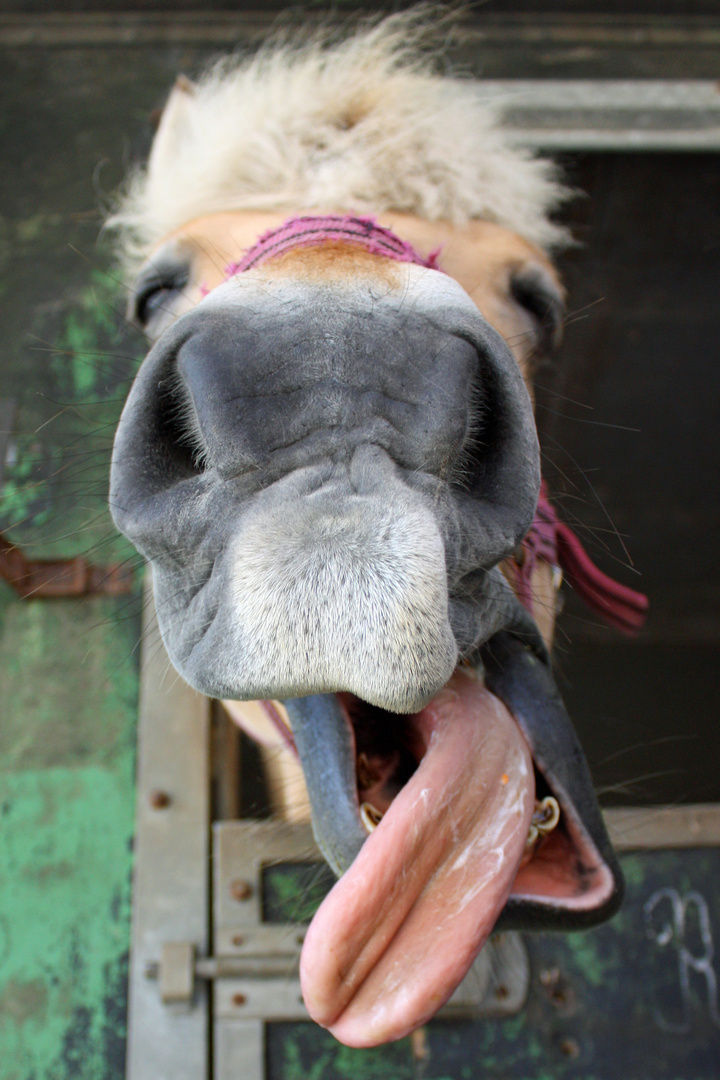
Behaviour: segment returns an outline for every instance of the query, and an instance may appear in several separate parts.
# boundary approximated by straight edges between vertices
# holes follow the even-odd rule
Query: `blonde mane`
[[[196,84],[181,79],[172,94],[147,167],[133,176],[108,225],[119,230],[124,261],[134,266],[159,240],[195,217],[221,210],[343,210],[366,213],[397,211],[462,224],[471,219],[486,219],[507,227],[542,248],[551,249],[568,241],[567,232],[548,217],[570,194],[560,181],[556,166],[511,143],[497,107],[481,100],[471,81],[432,74],[430,59],[418,46],[419,35],[427,36],[427,9],[387,18],[333,46],[318,35],[300,46],[277,45],[263,49],[251,59],[232,58],[213,65]]]

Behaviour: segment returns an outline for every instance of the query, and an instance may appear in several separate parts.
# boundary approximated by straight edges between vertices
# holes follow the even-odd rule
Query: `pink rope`
[[[328,241],[345,242],[361,246],[371,254],[380,255],[400,262],[415,263],[431,269],[439,269],[436,262],[441,250],[435,250],[425,259],[408,243],[400,239],[390,230],[378,224],[372,217],[340,216],[309,216],[292,218],[278,228],[269,231],[259,238],[238,262],[231,263],[225,270],[227,278],[258,266],[269,260],[296,248],[313,247]]]
[[[586,604],[610,625],[628,634],[636,634],[644,624],[649,604],[647,596],[635,591],[604,574],[591,560],[578,538],[569,526],[559,520],[556,512],[548,500],[547,486],[543,480],[535,518],[522,544],[523,556],[521,565],[514,561],[517,593],[519,598],[528,611],[533,611],[532,576],[538,558],[562,569],[568,582]]]

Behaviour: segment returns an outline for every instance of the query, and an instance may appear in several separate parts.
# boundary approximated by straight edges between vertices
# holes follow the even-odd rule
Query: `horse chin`
[[[301,975],[304,998],[311,1016],[348,1046],[372,1046],[400,1038],[432,1017],[461,981],[506,908],[521,925],[521,912],[543,910],[562,921],[565,911],[589,911],[605,903],[615,887],[613,876],[564,793],[559,794],[560,821],[544,839],[536,830],[538,800],[552,793],[534,761],[532,750],[508,708],[467,669],[458,669],[444,688],[418,714],[401,717],[368,707],[350,694],[338,694],[339,705],[355,741],[360,814],[371,831],[354,860],[323,902],[309,929],[302,954]],[[398,738],[387,738],[391,728]]]

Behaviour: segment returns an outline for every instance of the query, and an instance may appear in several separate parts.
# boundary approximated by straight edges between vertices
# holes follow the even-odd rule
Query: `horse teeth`
[[[555,829],[560,820],[560,808],[556,799],[550,795],[543,799],[535,801],[535,806],[527,839],[525,843],[525,853],[530,852],[538,842]]]
[[[532,823],[536,828],[540,835],[546,835],[555,829],[560,819],[560,808],[557,800],[552,796],[548,796],[540,801],[536,800],[534,814],[533,812]]]
[[[366,802],[361,804],[360,811],[360,815],[362,823],[369,835],[373,832],[384,816],[383,813],[378,810],[371,804]]]
[[[532,849],[538,840],[539,835],[537,827],[533,824],[531,824],[525,844],[525,850],[526,852]]]

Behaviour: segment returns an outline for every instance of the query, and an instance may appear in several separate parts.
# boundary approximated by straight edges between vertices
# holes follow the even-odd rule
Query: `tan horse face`
[[[543,253],[513,232],[489,222],[475,221],[460,227],[441,222],[430,222],[410,215],[397,213],[378,217],[379,223],[392,229],[423,255],[439,250],[438,266],[462,286],[491,326],[499,332],[511,348],[534,401],[532,377],[539,361],[555,350],[561,336],[565,294],[554,266]],[[238,260],[260,235],[283,224],[287,214],[237,211],[212,214],[196,219],[161,243],[139,275],[137,290],[130,304],[131,315],[153,341],[176,319],[194,307],[205,295],[226,280],[225,268]],[[285,261],[284,274],[307,279],[321,273],[332,275],[355,272],[359,261],[357,251],[344,264],[344,272],[335,250],[330,257],[314,249],[309,256],[296,253]],[[546,645],[552,644],[555,615],[555,592],[552,567],[539,561],[531,584],[536,598],[535,617]],[[366,268],[381,281],[388,271],[386,260],[371,259]]]
[[[563,296],[552,268],[536,250],[506,230],[477,222],[463,230],[396,214],[386,224],[424,256],[440,247],[439,270],[387,259],[347,243],[296,248],[238,275],[226,272],[262,234],[285,221],[281,214],[223,213],[196,220],[166,240],[138,276],[133,316],[155,342],[138,375],[119,425],[113,458],[111,505],[117,523],[153,565],[159,623],[172,661],[189,682],[210,695],[232,699],[284,698],[307,782],[317,843],[340,878],[313,921],[302,953],[301,976],[309,1013],[349,1045],[371,1045],[399,1037],[430,1017],[451,994],[495,925],[566,928],[593,924],[616,908],[622,886],[579,747],[548,672],[542,637],[498,570],[531,524],[539,487],[539,454],[528,387],[535,360],[557,336]],[[561,806],[561,823],[538,851],[525,852],[536,799],[550,792]],[[369,837],[363,824],[359,795],[385,816]]]
[[[565,294],[552,263],[538,249],[508,230],[488,222],[476,221],[460,227],[440,222],[429,222],[408,214],[380,214],[377,220],[426,255],[440,248],[438,266],[462,286],[491,325],[506,339],[526,375],[530,376],[534,357],[556,344],[560,329]],[[263,232],[279,227],[289,215],[285,213],[225,212],[198,218],[161,243],[148,261],[148,270],[177,258],[188,267],[187,284],[178,290],[169,276],[166,296],[158,307],[157,316],[143,327],[154,340],[171,319],[194,307],[206,292],[225,281],[225,267],[238,260]],[[306,259],[301,267],[296,260],[297,275],[313,273]],[[376,273],[382,273],[376,259]]]

